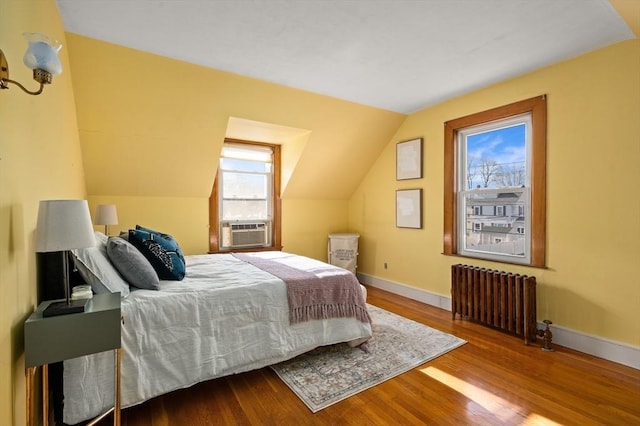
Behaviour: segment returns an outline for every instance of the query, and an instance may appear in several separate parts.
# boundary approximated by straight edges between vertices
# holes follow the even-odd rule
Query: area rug
[[[463,339],[434,329],[369,304],[367,305],[372,321],[373,336],[367,344],[367,352],[359,348],[351,348],[345,343],[321,347],[292,359],[271,367],[283,381],[307,406],[314,413],[366,389],[370,388],[448,352],[466,343]]]

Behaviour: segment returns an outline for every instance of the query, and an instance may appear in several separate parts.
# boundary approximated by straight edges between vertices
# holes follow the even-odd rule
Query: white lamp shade
[[[36,252],[49,252],[69,250],[95,246],[95,238],[87,200],[41,200],[39,206],[36,234]]]
[[[96,225],[114,225],[118,224],[118,220],[117,215],[116,206],[112,204],[106,205],[98,205],[96,209]]]

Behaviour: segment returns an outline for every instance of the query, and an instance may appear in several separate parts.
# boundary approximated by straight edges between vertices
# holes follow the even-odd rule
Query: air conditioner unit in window
[[[266,223],[244,223],[242,224],[231,224],[231,247],[262,246],[267,243],[267,228]]]

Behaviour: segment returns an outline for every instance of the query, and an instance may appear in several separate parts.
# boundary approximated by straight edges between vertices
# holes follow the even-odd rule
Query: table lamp
[[[114,204],[99,204],[96,209],[96,225],[105,225],[105,235],[109,235],[108,232],[108,226],[118,224],[118,221],[116,207]]]
[[[70,300],[71,294],[69,280],[69,250],[91,247],[95,246],[95,239],[87,200],[41,200],[39,206],[36,234],[36,252],[60,252],[63,257],[63,275],[65,291],[65,301],[51,303],[43,312],[44,317],[83,312],[88,299]]]

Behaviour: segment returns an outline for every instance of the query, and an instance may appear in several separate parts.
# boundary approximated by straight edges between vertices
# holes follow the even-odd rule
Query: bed
[[[260,368],[289,359],[320,346],[344,342],[357,346],[371,337],[371,322],[360,316],[319,315],[293,320],[288,297],[289,284],[264,269],[260,262],[276,264],[290,270],[299,270],[323,280],[338,279],[352,281],[351,288],[357,288],[358,306],[361,302],[367,319],[364,289],[350,271],[306,257],[276,251],[250,253],[243,256],[232,254],[198,255],[184,257],[186,274],[182,280],[159,280],[156,289],[140,289],[130,286],[128,293],[121,301],[123,320],[122,330],[121,404],[124,409],[154,397],[207,380]],[[73,424],[95,417],[113,406],[114,358],[111,351],[65,361],[63,369],[64,423]],[[105,243],[100,235],[98,246]],[[92,265],[93,270],[102,265]]]

